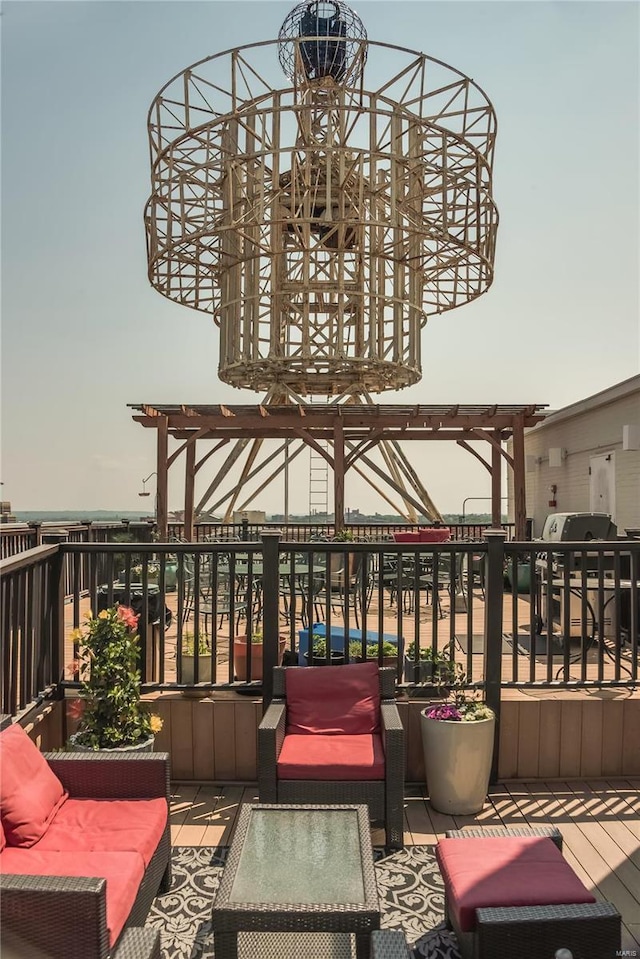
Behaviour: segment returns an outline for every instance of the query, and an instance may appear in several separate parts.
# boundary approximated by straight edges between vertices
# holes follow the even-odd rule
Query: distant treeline
[[[153,516],[152,512],[143,513],[136,511],[89,510],[85,511],[69,510],[60,511],[14,511],[17,522],[68,522],[81,523],[85,521],[100,522],[118,522],[122,520],[136,520]]]
[[[95,522],[119,522],[123,520],[133,521],[153,517],[153,512],[119,511],[102,510],[84,511],[71,510],[67,511],[15,511],[16,522],[33,522],[80,523],[88,521]],[[348,525],[364,524],[399,525],[407,522],[397,514],[359,514],[345,518]],[[445,524],[449,523],[484,524],[492,521],[489,513],[473,513],[464,515],[464,521],[461,514],[444,514],[443,520]],[[305,515],[289,515],[289,523],[308,523],[316,525],[328,525],[334,522],[333,514],[324,515],[314,514],[313,516]],[[285,519],[283,514],[267,515],[267,522],[284,523]],[[422,525],[429,525],[430,521],[421,516],[418,521]],[[507,517],[503,515],[502,519],[506,523]]]

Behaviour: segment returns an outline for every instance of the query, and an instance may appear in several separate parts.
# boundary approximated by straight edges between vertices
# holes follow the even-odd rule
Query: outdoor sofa
[[[170,887],[169,758],[167,753],[104,752],[42,753],[16,723],[0,733],[0,760],[2,767],[0,786],[0,923],[3,956],[20,959],[160,959],[159,932],[142,928],[155,895]]]

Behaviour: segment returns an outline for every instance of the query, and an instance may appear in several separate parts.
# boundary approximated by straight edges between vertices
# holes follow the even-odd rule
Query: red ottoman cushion
[[[475,927],[475,910],[480,907],[592,903],[596,900],[576,875],[551,839],[542,837],[490,837],[463,839],[441,839],[436,846],[436,857],[447,889],[449,909],[463,932],[471,932]]]
[[[279,779],[296,780],[355,781],[383,780],[385,773],[384,752],[380,735],[306,735],[286,734],[277,764],[277,775]],[[331,667],[315,667],[320,671]]]

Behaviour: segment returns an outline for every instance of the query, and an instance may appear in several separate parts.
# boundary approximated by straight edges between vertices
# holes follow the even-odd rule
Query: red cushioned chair
[[[274,672],[274,699],[265,714],[258,730],[258,765],[259,797],[261,802],[290,804],[319,803],[367,803],[372,820],[385,822],[387,845],[391,848],[403,848],[404,732],[395,702],[395,670],[378,667],[376,662],[337,666],[299,667],[275,667]]]

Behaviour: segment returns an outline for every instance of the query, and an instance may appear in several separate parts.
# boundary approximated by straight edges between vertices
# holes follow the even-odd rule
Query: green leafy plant
[[[354,536],[352,530],[342,529],[334,533],[333,540],[335,542],[350,542],[354,541]]]
[[[185,631],[182,635],[182,643],[181,647],[183,655],[194,656],[195,642],[194,634],[190,631]],[[207,636],[203,633],[199,633],[198,638],[198,655],[205,655],[210,654],[211,650],[210,644]]]
[[[327,646],[326,641],[326,637],[314,633],[312,636],[312,651],[314,658],[319,658],[326,657]]]
[[[419,646],[418,656],[420,661],[425,662],[438,662],[443,661],[443,657],[441,653],[437,653],[429,646]],[[416,645],[415,640],[409,643],[405,650],[405,654],[409,660],[415,660],[415,653]]]
[[[146,740],[163,727],[160,717],[151,715],[146,704],[141,701],[141,677],[139,668],[140,646],[137,630],[138,616],[129,607],[115,606],[101,611],[96,617],[88,616],[84,628],[73,631],[72,639],[80,644],[80,661],[71,665],[87,677],[82,684],[82,713],[74,740],[77,744],[94,749],[132,746]]]
[[[396,645],[387,641],[383,641],[382,646],[382,658],[392,658],[397,657],[398,653]],[[359,640],[354,640],[349,643],[349,656],[351,660],[362,657],[362,644]],[[366,656],[367,660],[371,660],[378,661],[379,649],[378,643],[366,643]]]
[[[448,700],[429,709],[426,714],[428,718],[441,720],[471,722],[494,718],[495,714],[481,697],[481,693],[479,689],[468,686],[468,677],[462,664],[451,661],[448,665],[448,674],[439,676],[436,684],[449,696]]]
[[[448,686],[455,681],[457,665],[451,657],[450,648],[447,643],[442,650],[436,651],[430,646],[419,647],[418,654],[418,667],[419,685],[436,686],[442,696],[448,691]],[[405,648],[405,679],[412,682],[416,647],[415,641],[411,641]]]

